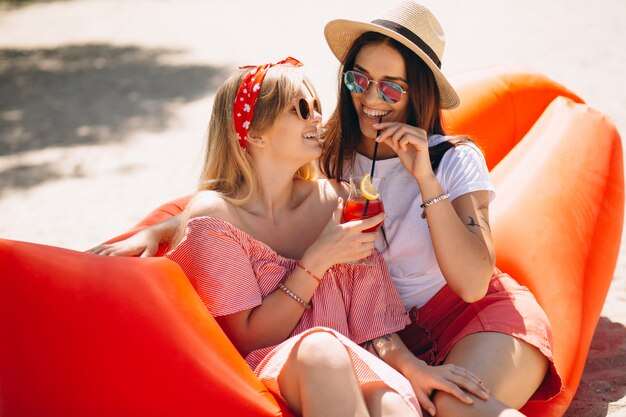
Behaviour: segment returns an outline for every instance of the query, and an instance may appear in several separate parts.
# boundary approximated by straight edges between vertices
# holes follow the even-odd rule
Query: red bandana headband
[[[234,105],[234,121],[239,143],[242,148],[246,149],[247,144],[246,139],[253,116],[255,104],[264,78],[269,68],[278,65],[287,64],[299,67],[304,65],[295,58],[289,57],[277,63],[270,63],[258,66],[249,66],[239,67],[243,69],[251,68],[239,87]]]

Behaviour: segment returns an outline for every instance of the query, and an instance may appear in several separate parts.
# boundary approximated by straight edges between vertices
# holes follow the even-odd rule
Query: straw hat
[[[453,108],[458,106],[460,102],[458,95],[441,71],[441,60],[444,52],[445,40],[443,31],[437,19],[427,8],[410,0],[405,0],[379,18],[369,23],[340,19],[330,21],[325,27],[324,33],[328,44],[335,56],[342,62],[353,43],[359,36],[366,32],[376,32],[387,36],[404,45],[416,54],[426,63],[433,73],[440,92],[442,108]]]

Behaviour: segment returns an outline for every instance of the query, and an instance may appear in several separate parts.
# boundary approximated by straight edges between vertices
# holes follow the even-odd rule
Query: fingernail
[[[429,409],[428,411],[431,416],[434,416],[436,412],[435,409]]]

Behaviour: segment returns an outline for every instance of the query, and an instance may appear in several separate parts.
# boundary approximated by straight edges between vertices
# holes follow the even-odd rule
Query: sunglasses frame
[[[378,81],[370,79],[364,74],[358,71],[354,70],[348,70],[343,73],[343,82],[346,87],[349,91],[354,93],[359,94],[363,93],[368,90],[371,84],[374,83],[377,85],[377,92],[380,98],[384,101],[388,103],[393,104],[398,103],[402,98],[402,94],[406,94],[409,90],[404,90],[401,86],[393,82],[389,81]],[[381,84],[386,85],[396,91],[400,92],[400,99],[395,101],[385,95],[380,86]],[[367,85],[365,89],[355,81],[354,83],[348,83],[347,79],[348,73],[356,74],[361,76],[367,80]],[[356,91],[350,88],[349,84],[355,85],[364,90],[362,91]],[[356,81],[356,77],[352,76]]]
[[[320,100],[316,97],[310,100],[309,100],[302,96],[298,96],[293,99],[292,103],[296,110],[297,115],[301,120],[306,121],[312,120],[315,116],[314,113],[316,112],[321,115],[321,104]],[[306,102],[308,114],[306,118],[304,116],[301,111],[300,105],[301,101]]]

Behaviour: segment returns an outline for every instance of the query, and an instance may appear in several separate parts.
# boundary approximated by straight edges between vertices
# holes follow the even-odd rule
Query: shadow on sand
[[[626,395],[626,327],[619,323],[613,322],[605,317],[601,317],[593,337],[588,357],[579,387],[570,407],[563,417],[605,417],[609,411],[609,404],[619,400]]]
[[[162,62],[164,57],[181,52],[167,49],[147,49],[134,46],[121,47],[103,44],[87,44],[35,50],[0,49],[0,156],[55,146],[70,146],[80,144],[97,144],[122,140],[135,130],[161,131],[167,128],[173,106],[197,100],[216,90],[224,76],[223,68],[201,65],[171,65]]]
[[[0,157],[14,155],[54,147],[70,147],[76,145],[94,145],[124,141],[134,131],[147,131],[158,132],[167,129],[179,105],[194,101],[213,93],[225,78],[226,70],[222,67],[199,65],[173,65],[167,63],[167,58],[182,52],[168,49],[148,49],[135,46],[122,47],[103,44],[72,45],[51,49],[0,49]],[[0,169],[0,195],[9,190],[27,189],[45,182],[69,176],[80,177],[82,172],[60,172],[54,164],[25,158]]]

